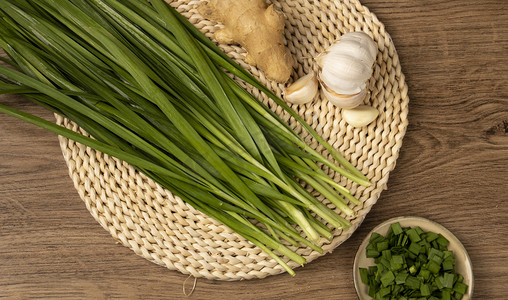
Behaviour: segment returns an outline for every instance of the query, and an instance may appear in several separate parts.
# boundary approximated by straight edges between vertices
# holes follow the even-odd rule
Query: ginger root
[[[290,78],[294,62],[293,58],[284,44],[283,36],[284,26],[284,16],[279,12],[274,9],[273,5],[267,6],[264,0],[210,0],[201,5],[198,10],[205,18],[221,22],[226,26],[215,33],[215,38],[219,43],[231,44],[235,43],[241,45],[248,53],[244,61],[251,65],[256,66],[263,71],[268,79],[273,80],[277,82],[284,83]]]

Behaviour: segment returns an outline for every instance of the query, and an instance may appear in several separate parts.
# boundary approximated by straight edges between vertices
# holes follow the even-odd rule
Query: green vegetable
[[[67,1],[45,0],[2,0],[0,4],[0,45],[10,58],[1,60],[11,66],[0,65],[0,94],[21,94],[40,105],[73,121],[94,138],[82,135],[37,117],[0,104],[0,111],[46,129],[127,162],[199,210],[229,227],[264,250],[290,273],[295,274],[281,255],[300,264],[306,260],[288,247],[304,245],[322,253],[317,241],[322,237],[330,239],[333,233],[320,219],[337,228],[347,229],[351,224],[303,188],[302,183],[312,187],[351,218],[355,213],[348,205],[361,203],[347,189],[339,185],[318,166],[323,165],[360,185],[369,186],[370,182],[279,98],[231,59],[174,9],[162,0],[71,0]],[[280,118],[232,79],[231,74],[260,90],[290,114],[340,165],[313,149]],[[297,228],[302,230],[306,236],[301,236]]]
[[[403,231],[403,230],[400,224],[398,222],[396,223],[391,224],[390,228],[394,235],[398,235],[404,232]]]
[[[385,287],[391,285],[395,279],[395,275],[390,271],[389,270],[387,271],[381,275],[380,280],[383,286]]]
[[[371,235],[366,251],[366,256],[374,259],[376,265],[365,268],[360,268],[361,281],[369,287],[368,292],[369,296],[375,299],[459,299],[467,292],[468,287],[463,281],[464,279],[462,275],[455,273],[454,267],[455,261],[452,251],[447,250],[448,242],[442,235],[431,232],[424,232],[420,227],[410,228],[403,228],[398,222],[391,224],[386,238],[376,232]]]

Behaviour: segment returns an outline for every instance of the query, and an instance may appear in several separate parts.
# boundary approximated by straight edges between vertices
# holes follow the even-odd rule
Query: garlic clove
[[[358,93],[352,94],[340,94],[332,90],[324,84],[321,80],[320,82],[321,89],[324,97],[328,100],[334,105],[340,108],[344,108],[349,109],[356,107],[361,104],[362,104],[367,94],[366,88],[361,89]]]
[[[319,80],[325,84],[329,89],[339,94],[354,94],[358,93],[363,89],[365,85],[365,81],[354,81],[346,79],[339,78],[335,76],[332,72],[324,72],[322,70],[319,74]]]
[[[369,57],[371,57],[373,62],[375,61],[378,49],[376,44],[374,40],[367,34],[363,32],[351,32],[345,34],[341,37],[341,41],[355,41],[362,45],[362,48],[364,48],[370,53]]]
[[[302,77],[297,80],[292,84],[286,88],[284,93],[286,101],[295,104],[304,104],[312,101],[317,93],[318,88],[318,84],[317,77],[315,73],[311,71],[310,73]]]
[[[375,108],[371,106],[365,105],[361,105],[351,109],[342,109],[342,115],[343,119],[350,125],[354,127],[362,127],[367,125],[374,121],[379,115],[379,111]]]
[[[327,49],[319,54],[316,58],[317,64],[322,68],[324,64],[324,58],[329,52],[336,53],[346,53],[352,57],[360,59],[366,63],[370,68],[374,62],[375,62],[378,50],[375,42],[370,36],[363,32],[350,32],[343,35],[333,44]]]
[[[372,66],[366,64],[361,60],[359,59],[340,52],[329,52],[323,59],[323,65],[321,69],[321,74],[340,79],[347,80],[354,82],[363,82],[370,78],[372,71]],[[335,90],[331,85],[330,87]]]
[[[376,58],[376,52],[372,53],[371,48],[366,46],[360,41],[356,39],[342,39],[331,47],[330,52],[339,53],[346,55],[359,60],[364,63],[367,67],[371,68]]]

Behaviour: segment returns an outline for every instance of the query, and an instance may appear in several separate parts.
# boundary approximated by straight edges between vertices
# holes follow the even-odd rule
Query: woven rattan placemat
[[[192,276],[212,279],[229,280],[260,278],[285,272],[278,264],[258,248],[229,229],[191,207],[125,163],[67,139],[60,137],[61,148],[75,186],[93,217],[116,239],[139,255],[153,262]],[[299,63],[292,78],[297,78],[316,68],[312,58],[325,49],[344,32],[363,31],[372,36],[377,43],[379,51],[372,78],[369,83],[370,96],[366,101],[380,111],[378,119],[367,127],[356,129],[349,126],[341,119],[340,110],[324,100],[305,105],[292,107],[325,139],[365,174],[374,183],[370,188],[359,187],[337,176],[336,180],[347,187],[363,204],[353,207],[358,215],[351,220],[352,226],[348,231],[335,231],[333,240],[321,242],[324,253],[330,252],[348,238],[359,226],[386,186],[390,171],[394,168],[407,126],[408,102],[407,87],[392,40],[375,15],[357,1],[321,0],[286,0],[271,2],[286,15],[286,39],[290,50]],[[214,22],[203,20],[196,10],[201,1],[189,1],[181,0],[170,3],[210,37],[221,26]],[[222,49],[274,91],[281,95],[284,86],[267,81],[258,70],[243,63],[244,51],[238,47],[221,45]],[[295,121],[257,91],[251,91],[262,101],[277,113],[302,135],[310,145],[317,148],[317,143],[309,136],[305,135]],[[310,262],[323,254],[302,247],[295,250]],[[75,130],[82,130],[65,119],[57,116],[57,122]],[[289,263],[294,268],[299,266]]]

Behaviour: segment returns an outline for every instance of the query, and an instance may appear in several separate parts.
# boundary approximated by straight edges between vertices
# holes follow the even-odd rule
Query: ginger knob
[[[262,70],[268,79],[281,83],[285,83],[289,79],[293,69],[294,59],[285,45],[283,36],[284,28],[284,18],[283,14],[275,10],[273,5],[267,7],[264,0],[210,0],[201,5],[198,10],[205,18],[218,21],[224,24],[224,28],[215,32],[215,39],[220,43],[231,44],[235,43],[240,45],[247,51],[247,55],[245,59],[246,63],[257,67]]]

